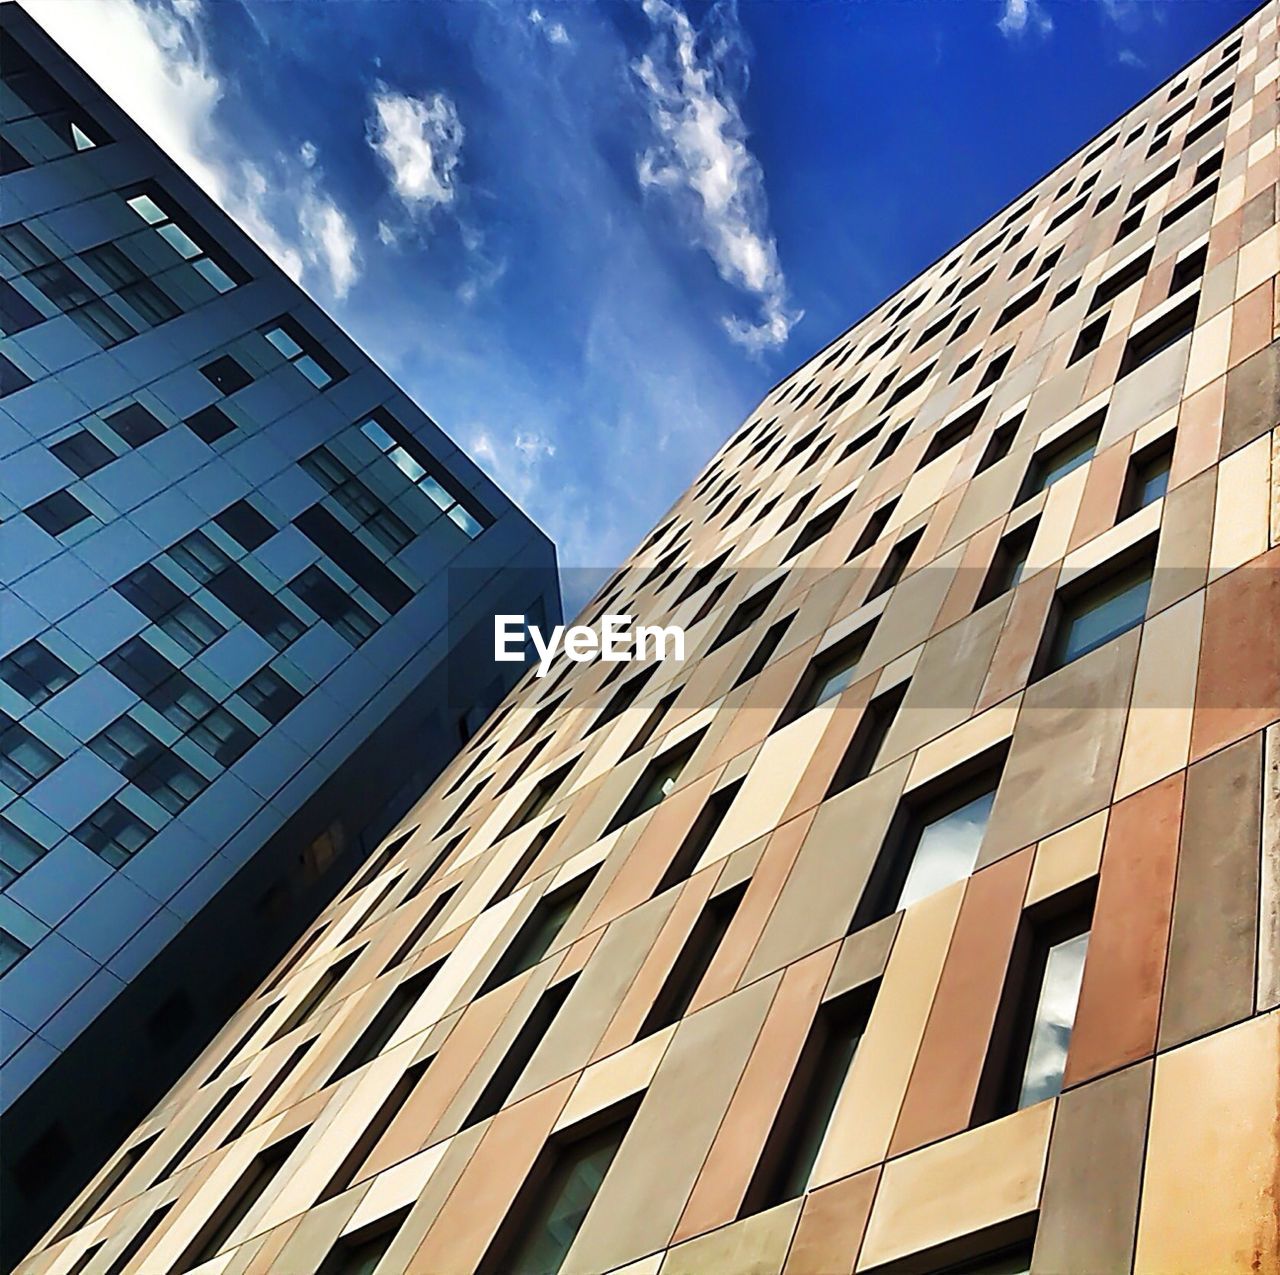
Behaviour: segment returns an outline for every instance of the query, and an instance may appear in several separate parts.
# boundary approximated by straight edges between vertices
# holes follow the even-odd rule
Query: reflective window
[[[5,973],[23,957],[29,952],[29,947],[3,928],[0,928],[0,974]]]
[[[1079,995],[1090,932],[1086,931],[1051,944],[1047,949],[1032,1021],[1031,1033],[1016,1104],[1018,1110],[1060,1093]]]
[[[296,320],[289,316],[283,316],[262,331],[273,347],[317,388],[322,390],[346,376],[345,369],[306,332]]]
[[[1033,459],[1027,482],[1022,494],[1023,500],[1047,488],[1092,459],[1097,447],[1101,428],[1100,423],[1082,433],[1078,433],[1036,455]]]
[[[1061,668],[1142,623],[1145,615],[1152,580],[1153,562],[1145,559],[1063,600],[1053,635],[1047,671]]]
[[[38,640],[32,639],[0,661],[0,679],[35,706],[44,702],[73,681],[77,675],[72,669]]]
[[[52,749],[23,726],[4,713],[0,713],[0,782],[20,795],[57,767],[62,759]]]
[[[158,192],[150,193],[142,192],[126,199],[127,204],[144,222],[153,227],[177,254],[186,261],[219,293],[225,293],[235,287],[237,282],[225,267],[212,257],[183,226],[179,225],[160,201],[165,197]]]
[[[111,798],[73,832],[76,839],[113,866],[119,867],[146,844],[156,830],[116,799]]]
[[[893,910],[900,910],[936,891],[971,874],[976,863],[995,797],[995,788],[993,784],[989,789],[969,798],[954,808],[921,820],[909,847],[910,866]]]

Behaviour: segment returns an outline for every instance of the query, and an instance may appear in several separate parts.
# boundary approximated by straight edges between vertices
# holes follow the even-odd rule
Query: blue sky
[[[556,539],[564,567],[609,567],[626,555],[771,385],[1028,186],[1254,7],[1250,0],[676,0],[559,4],[546,0],[76,0],[23,0],[52,33]]]

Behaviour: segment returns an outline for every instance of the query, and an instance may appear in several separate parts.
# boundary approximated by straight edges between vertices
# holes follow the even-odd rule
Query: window
[[[407,979],[394,989],[330,1077],[328,1083],[333,1083],[347,1076],[379,1055],[415,1006],[435,975],[438,965],[433,965]]]
[[[115,454],[98,438],[83,428],[49,447],[50,451],[77,476],[83,478],[97,471],[115,459]]]
[[[219,293],[230,291],[242,278],[242,273],[219,252],[217,260],[202,247],[184,225],[180,225],[167,209],[171,207],[168,197],[156,189],[127,198],[126,202],[130,209],[155,230],[160,237],[209,284]]]
[[[46,847],[22,830],[8,818],[0,814],[0,887],[7,886],[29,867],[40,860],[46,852]]]
[[[360,947],[331,963],[319,976],[308,992],[266,1043],[273,1044],[306,1022],[325,1002],[329,995],[351,969],[365,949]]]
[[[363,527],[391,554],[400,553],[414,538],[415,532],[394,513],[326,447],[321,446],[299,461],[300,466],[333,496],[359,527]]]
[[[1043,671],[1047,673],[1063,667],[1142,623],[1149,595],[1154,564],[1154,551],[1149,551],[1130,564],[1099,577],[1092,575],[1060,596],[1050,630],[1050,637]]]
[[[467,1128],[497,1113],[507,1101],[537,1049],[545,1038],[574,984],[576,978],[566,978],[553,985],[542,994],[485,1086],[462,1127]]]
[[[790,702],[779,719],[779,725],[785,725],[824,703],[839,696],[853,683],[859,663],[869,643],[874,625],[866,625],[854,633],[836,643],[813,659],[801,680]]]
[[[32,380],[7,357],[0,353],[0,397],[6,396],[32,385]]]
[[[1023,420],[1023,414],[1018,415],[998,425],[989,438],[976,467],[975,473],[983,472],[1007,456],[1012,449],[1019,429]]]
[[[994,332],[1032,308],[1043,294],[1046,280],[1042,279],[1009,303],[1001,313],[993,327]],[[1050,231],[1077,210],[1075,205],[1063,210],[1049,227]]]
[[[882,505],[873,512],[865,525],[853,547],[847,560],[851,561],[869,549],[879,539],[888,523],[898,502],[897,497]]]
[[[1056,294],[1050,306],[1051,311],[1057,308],[1075,295],[1079,287],[1079,280],[1077,279],[1069,282],[1062,287]]]
[[[362,432],[469,538],[474,538],[493,522],[493,518],[472,494],[385,410],[379,409],[361,425]]]
[[[1194,328],[1199,299],[1198,293],[1178,305],[1168,313],[1129,338],[1122,357],[1118,375],[1121,379],[1136,370],[1190,334]]]
[[[301,1130],[271,1145],[256,1156],[211,1217],[177,1261],[173,1269],[176,1275],[182,1275],[209,1260],[218,1253],[266,1192],[292,1153],[305,1136],[306,1130]]]
[[[190,654],[199,654],[225,633],[224,627],[180,590],[176,584],[150,563],[137,569],[115,585],[115,590]]]
[[[560,826],[560,821],[558,820],[535,834],[526,850],[519,856],[516,862],[490,898],[486,906],[490,907],[508,897],[518,886]]]
[[[344,590],[319,566],[311,566],[292,581],[290,586],[296,595],[354,647],[358,647],[377,630],[378,623],[348,592]]]
[[[1161,440],[1131,457],[1126,489],[1121,504],[1122,516],[1127,517],[1164,497],[1167,492],[1173,456],[1173,440]]]
[[[669,863],[654,891],[656,896],[688,878],[710,843],[727,814],[742,785],[742,779],[718,789],[712,794]]]
[[[830,797],[860,781],[875,770],[882,747],[897,716],[909,686],[908,680],[876,696],[868,703],[825,795]]]
[[[1038,523],[1038,518],[1005,535],[1000,541],[978,596],[976,607],[981,607],[1016,587],[1022,580]]]
[[[135,1233],[128,1243],[121,1249],[103,1275],[123,1275],[140,1251],[150,1240],[165,1220],[174,1206],[172,1201],[163,1205],[152,1213]]]
[[[1011,359],[1013,351],[1011,347],[992,358],[986,366],[977,386],[978,393],[996,383],[1003,374]]]
[[[0,780],[19,796],[57,767],[62,758],[42,741],[6,713],[0,712]]]
[[[702,738],[701,732],[681,742],[650,761],[634,787],[615,815],[608,828],[610,832],[653,809],[675,789],[680,777]]]
[[[223,410],[215,405],[210,405],[186,419],[185,424],[205,443],[211,445],[226,435],[234,431],[235,425]]]
[[[322,390],[346,376],[346,371],[290,316],[283,316],[273,324],[263,330],[266,340],[317,388]]]
[[[1105,412],[1100,412],[1051,445],[1037,452],[1034,456],[1017,503],[1021,503],[1090,461],[1097,447]]]
[[[242,567],[229,562],[207,581],[208,590],[278,651],[284,650],[304,632],[307,627],[304,622]]]
[[[126,715],[119,718],[90,741],[90,747],[98,756],[111,765],[171,814],[179,814],[207,785],[207,780],[166,747],[139,723]]]
[[[1102,343],[1109,315],[1102,315],[1081,329],[1068,360],[1069,367],[1098,349]]]
[[[597,869],[593,868],[559,889],[544,895],[537,903],[504,954],[485,981],[481,994],[488,992],[536,965],[547,953],[583,897]]]
[[[409,1210],[405,1208],[358,1231],[341,1237],[327,1256],[319,1271],[319,1275],[373,1275],[383,1258],[388,1252]]]
[[[365,589],[374,600],[391,614],[398,612],[413,596],[413,591],[399,575],[377,557],[326,509],[320,505],[314,505],[297,516],[294,524],[359,586]]]
[[[59,536],[91,517],[90,511],[68,491],[62,490],[52,494],[25,510],[28,517],[51,536]]]
[[[734,682],[735,687],[744,684],[758,675],[769,663],[795,617],[793,612],[772,624]]]
[[[1173,295],[1203,276],[1207,259],[1207,243],[1202,245],[1176,262],[1172,274],[1169,295]]]
[[[851,494],[843,497],[808,521],[798,535],[787,556],[791,558],[796,556],[825,537],[835,526],[852,498]]]
[[[508,1216],[481,1263],[478,1275],[501,1275],[515,1271],[523,1275],[555,1275],[560,1270],[624,1137],[630,1119],[619,1119],[569,1142],[554,1138],[529,1175]]]
[[[658,993],[637,1035],[637,1039],[642,1039],[661,1030],[684,1016],[722,944],[746,890],[746,882],[714,897],[708,902],[692,929],[668,976]]]
[[[336,1172],[319,1196],[321,1203],[338,1195],[355,1181],[363,1165],[406,1104],[425,1074],[433,1058],[430,1057],[407,1068],[373,1116]]]
[[[865,601],[869,601],[892,589],[902,579],[923,536],[923,527],[898,540],[893,546],[875,578]]]
[[[263,668],[239,688],[239,694],[259,714],[274,725],[278,723],[302,701],[302,695],[283,676],[270,668]]]
[[[44,321],[44,316],[40,311],[8,283],[0,281],[0,333],[7,336],[16,335]]]
[[[901,910],[931,894],[969,876],[976,865],[995,797],[1007,743],[937,780],[905,798],[889,830],[854,920],[854,929]]]
[[[1010,974],[999,1009],[975,1114],[979,1120],[1001,1116],[1060,1094],[1080,992],[1090,933],[1094,891],[1085,886],[1048,899],[1023,917],[1010,963]]]
[[[1032,1247],[1028,1244],[1023,1244],[955,1266],[949,1266],[940,1275],[1031,1275],[1032,1265]]]
[[[32,639],[0,661],[0,679],[34,706],[39,706],[73,681],[77,675],[68,665],[39,641]]]
[[[276,529],[272,523],[247,500],[241,499],[217,515],[213,521],[244,549],[252,551],[259,547],[274,534]]]
[[[1148,249],[1127,264],[1112,272],[1097,285],[1089,306],[1089,312],[1093,312],[1115,299],[1128,289],[1144,279],[1149,269],[1153,255],[1154,249]]]
[[[0,928],[0,974],[5,973],[30,951],[29,947],[5,929]]]
[[[107,425],[131,448],[137,448],[164,433],[165,428],[157,418],[141,404],[134,402],[104,418]]]
[[[850,993],[822,1006],[792,1076],[744,1199],[740,1217],[748,1216],[805,1194],[868,1020],[875,991],[874,986]]]
[[[252,383],[253,378],[245,368],[235,359],[229,355],[224,355],[201,367],[200,372],[222,395],[230,395]]]
[[[740,604],[710,646],[707,653],[717,650],[750,628],[766,613],[782,582],[781,577],[757,590]]]
[[[72,833],[85,846],[114,867],[120,867],[149,841],[156,830],[116,799],[110,798]]]
[[[987,406],[986,400],[963,412],[963,414],[941,427],[931,439],[920,460],[921,467],[930,463],[963,442],[973,434]]]

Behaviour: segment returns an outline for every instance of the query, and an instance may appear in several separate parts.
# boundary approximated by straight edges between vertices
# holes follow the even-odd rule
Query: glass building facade
[[[508,689],[520,666],[469,662],[465,638],[496,611],[559,619],[554,547],[469,459],[13,5],[3,6],[0,147],[0,974],[5,1222],[11,1236],[92,1169],[93,1150],[148,1108],[166,1083]]]

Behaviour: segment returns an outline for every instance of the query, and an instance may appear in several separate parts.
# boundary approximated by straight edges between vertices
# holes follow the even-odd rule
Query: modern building
[[[1219,1275],[1280,1270],[1276,1204],[1280,1047],[1280,391],[1276,0],[1269,3],[775,388],[588,609],[686,629],[686,660],[568,664],[519,686],[42,1241],[22,1275],[125,1272],[734,1275],[936,1272]]]
[[[489,637],[493,612],[560,613],[553,546],[443,433],[13,5],[0,8],[3,120],[0,126],[0,848],[0,1003],[4,1244],[34,1239],[165,1091],[511,686],[521,669],[478,658],[473,630]]]

